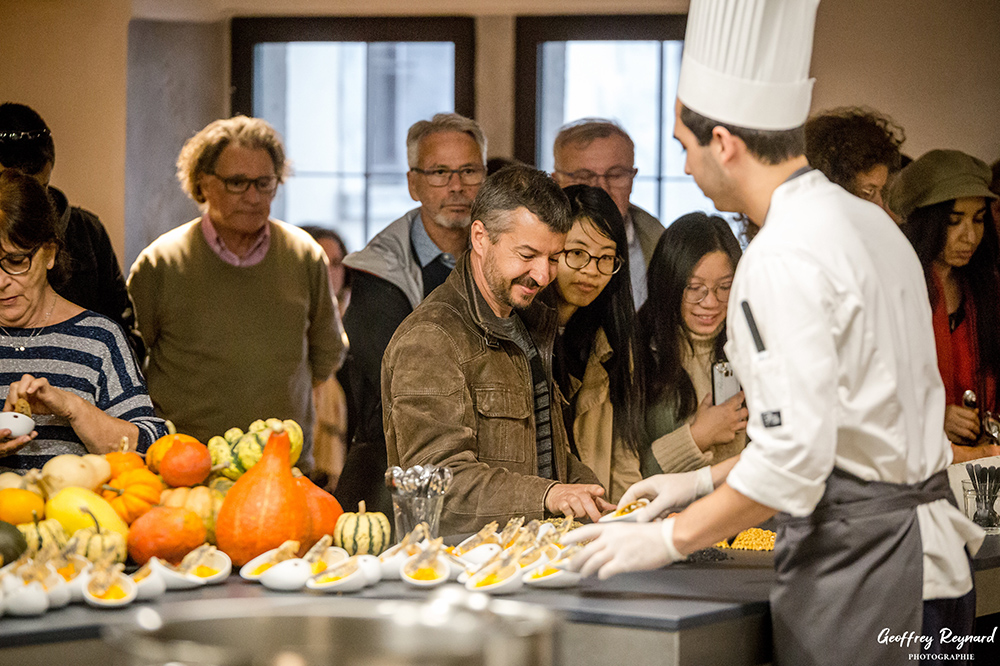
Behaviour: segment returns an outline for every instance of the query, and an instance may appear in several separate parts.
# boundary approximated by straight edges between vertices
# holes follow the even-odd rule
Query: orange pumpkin
[[[170,486],[177,487],[193,486],[202,482],[208,477],[212,466],[211,456],[206,446],[196,440],[182,436],[178,436],[173,444],[165,453],[159,464],[159,472],[163,478]]]
[[[205,542],[206,534],[205,528],[201,520],[193,511],[180,507],[165,507],[159,506],[153,508],[132,523],[128,536],[128,553],[135,562],[141,566],[154,556],[178,565],[185,555]]]
[[[204,486],[197,486],[192,488],[185,487],[168,489],[163,491],[160,498],[161,505],[168,506],[183,507],[195,512],[202,521],[206,529],[206,542],[215,545],[215,527],[218,513],[224,500],[224,494],[217,490]]]
[[[290,440],[284,428],[276,425],[269,438],[260,461],[239,478],[227,494],[219,513],[216,525],[216,539],[219,549],[229,555],[235,565],[241,566],[251,559],[290,540],[304,541],[310,536],[311,524],[305,494],[293,477],[290,467]]]
[[[110,502],[116,513],[129,525],[159,503],[163,485],[158,476],[145,468],[127,470],[103,486],[103,497]]]
[[[173,445],[180,441],[185,441],[199,443],[194,437],[177,433],[174,425],[169,421],[167,421],[168,434],[156,440],[149,448],[146,453],[145,459],[145,463],[148,469],[155,473],[160,473],[160,466],[166,454]]]
[[[134,469],[145,469],[146,465],[145,460],[139,454],[134,451],[129,451],[129,442],[128,437],[123,437],[119,451],[109,453],[104,456],[110,465],[112,479],[118,477],[125,472]]]
[[[333,535],[339,518],[343,513],[343,509],[335,497],[317,486],[304,476],[299,476],[295,480],[305,493],[308,510],[311,520],[311,529],[309,537],[303,542],[303,554],[314,544],[325,535]]]

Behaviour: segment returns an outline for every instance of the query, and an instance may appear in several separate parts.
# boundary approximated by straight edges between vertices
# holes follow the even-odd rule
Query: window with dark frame
[[[621,15],[613,16],[564,16],[520,17],[516,19],[515,157],[547,171],[553,171],[552,145],[561,125],[585,117],[603,117],[617,121],[630,135],[636,146],[635,165],[639,171],[633,183],[632,202],[667,223],[695,209],[715,213],[714,207],[684,170],[684,152],[673,136],[674,108],[686,20],[684,15]]]
[[[314,224],[338,230],[351,250],[360,249],[372,236],[415,205],[408,195],[405,137],[410,124],[438,112],[453,111],[471,117],[474,110],[474,19],[461,17],[389,18],[298,17],[294,18],[237,18],[232,20],[232,111],[264,118],[282,134],[295,173],[280,190],[272,206],[272,215],[294,224]]]

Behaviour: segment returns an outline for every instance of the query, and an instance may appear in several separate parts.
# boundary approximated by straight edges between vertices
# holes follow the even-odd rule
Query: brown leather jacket
[[[537,477],[536,448],[532,382],[528,360],[518,346],[496,326],[495,317],[474,283],[468,251],[444,284],[429,295],[399,327],[386,349],[382,367],[383,414],[389,464],[406,468],[419,464],[449,466],[455,479],[445,498],[439,533],[447,535],[475,532],[492,519],[503,524],[512,517],[524,515],[528,520],[545,517],[544,497],[555,482],[600,484],[593,472],[570,454],[556,390],[552,398],[553,451],[557,480]],[[537,300],[521,314],[544,361],[552,387],[551,360],[556,326],[556,312]]]

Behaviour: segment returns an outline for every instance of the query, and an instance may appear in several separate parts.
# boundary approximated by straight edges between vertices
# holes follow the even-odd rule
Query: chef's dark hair
[[[757,130],[739,127],[716,121],[701,115],[681,105],[681,121],[694,135],[699,145],[704,146],[710,144],[714,127],[722,127],[745,142],[750,154],[765,164],[775,165],[805,154],[805,135],[803,126],[785,130]]]
[[[566,324],[561,347],[556,359],[559,370],[567,368],[585,368],[591,353],[597,328],[603,329],[613,352],[611,356],[603,365],[609,376],[609,388],[613,412],[613,437],[624,442],[631,450],[636,450],[641,432],[643,413],[641,401],[641,367],[635,363],[636,338],[635,309],[631,286],[628,243],[624,220],[610,195],[601,188],[584,185],[573,185],[563,189],[569,200],[572,223],[583,222],[591,224],[598,233],[616,244],[616,254],[621,261],[621,267],[591,304],[576,311]]]
[[[729,225],[723,218],[696,212],[682,216],[672,223],[660,237],[647,270],[648,297],[638,314],[640,337],[639,341],[640,357],[643,361],[647,404],[666,403],[676,414],[676,421],[681,422],[697,410],[698,400],[692,381],[682,366],[682,347],[692,348],[681,313],[683,293],[698,262],[709,253],[721,250],[728,256],[734,270],[742,254],[739,244]],[[726,339],[724,325],[715,342],[715,360],[724,358],[722,349]]]
[[[996,410],[999,406],[997,396],[988,392],[986,380],[992,377],[995,386],[1000,386],[1000,339],[996,336],[1000,327],[1000,279],[997,267],[1000,253],[995,222],[992,218],[990,200],[985,200],[986,210],[982,240],[966,266],[951,269],[967,287],[972,298],[976,327],[975,333],[979,355],[977,374],[979,403],[980,409]],[[945,248],[948,228],[955,199],[915,209],[900,227],[913,246],[923,268],[932,307],[936,307],[943,295],[938,292],[933,265]]]

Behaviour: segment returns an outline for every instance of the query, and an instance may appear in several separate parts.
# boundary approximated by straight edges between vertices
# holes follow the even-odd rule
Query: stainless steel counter
[[[578,587],[561,590],[523,589],[507,598],[545,606],[564,619],[557,640],[556,664],[568,666],[646,663],[710,666],[714,664],[765,664],[771,659],[768,595],[774,579],[772,554],[730,551],[730,561],[675,565],[662,570],[618,576],[608,581],[584,580]],[[310,592],[276,593],[233,576],[224,585],[169,593],[156,602],[136,604],[121,610],[95,610],[80,604],[49,612],[38,618],[0,617],[0,664],[89,664],[108,666],[115,663],[114,656],[99,640],[102,627],[119,623],[132,623],[142,607],[162,608],[203,599],[230,599],[235,604],[295,604]],[[990,536],[975,560],[979,616],[1000,611],[1000,537]],[[424,599],[429,593],[397,582],[383,582],[354,594],[319,596],[327,604],[352,604],[357,599]]]
[[[771,554],[734,552],[730,561],[700,564],[685,564],[658,571],[623,575],[608,581],[585,580],[578,587],[561,590],[523,589],[507,598],[545,606],[563,618],[557,641],[556,663],[575,666],[613,663],[708,664],[760,664],[769,661],[770,645],[767,596],[773,579]],[[52,611],[38,618],[0,617],[0,664],[32,664],[73,663],[107,666],[114,663],[114,656],[99,640],[102,627],[120,623],[133,623],[142,607],[160,608],[201,599],[230,599],[237,604],[294,604],[310,593],[276,593],[233,576],[225,584],[195,590],[170,592],[156,602],[137,604],[118,610],[96,610],[79,604]],[[384,582],[355,594],[321,596],[331,604],[351,604],[356,599],[424,599],[429,593],[397,582]]]

